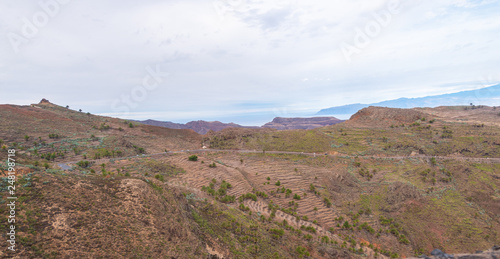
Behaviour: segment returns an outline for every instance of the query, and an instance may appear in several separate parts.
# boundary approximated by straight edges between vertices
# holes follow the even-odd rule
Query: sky
[[[185,123],[192,120],[216,120],[247,125],[260,125],[277,117],[309,116],[324,108],[355,103],[371,103],[403,97],[417,97],[477,89],[500,82],[500,0],[311,0],[305,1],[285,0],[142,0],[51,0],[29,1],[0,0],[0,103],[27,105],[45,98],[56,104],[97,114],[139,120],[152,119]]]

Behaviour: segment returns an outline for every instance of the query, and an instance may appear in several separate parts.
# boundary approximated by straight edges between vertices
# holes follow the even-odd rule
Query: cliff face
[[[332,125],[339,123],[344,121],[338,119],[334,117],[323,117],[301,118],[286,118],[276,117],[273,121],[265,124],[265,125],[261,126],[267,128],[272,128],[280,130],[303,129],[312,129]]]

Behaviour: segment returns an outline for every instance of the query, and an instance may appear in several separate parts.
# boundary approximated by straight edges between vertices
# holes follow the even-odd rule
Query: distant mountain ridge
[[[238,124],[232,123],[224,123],[217,121],[210,121],[212,122],[200,120],[196,121],[192,121],[185,124],[169,122],[169,121],[146,120],[144,121],[138,121],[138,122],[149,125],[164,127],[174,129],[190,129],[200,134],[206,134],[209,130],[215,131],[219,131],[226,128],[258,128],[256,127],[243,126]]]
[[[191,129],[200,134],[205,134],[211,131],[219,131],[228,128],[273,128],[279,130],[302,129],[310,129],[337,124],[344,121],[333,117],[321,117],[299,118],[289,118],[275,117],[272,122],[267,123],[261,127],[257,126],[244,126],[233,123],[224,123],[217,121],[210,122],[201,120],[189,122],[185,124],[169,122],[170,121],[160,121],[154,120],[136,121],[145,124],[155,126],[159,126],[174,129]]]
[[[361,104],[359,103],[332,107],[320,110],[316,115],[351,115],[364,108],[371,106],[376,106],[392,108],[406,108],[427,107],[450,106],[475,104],[495,106],[500,104],[500,84],[496,85],[474,90],[463,91],[454,93],[414,98],[401,98],[393,100],[389,100],[376,103],[366,104]]]

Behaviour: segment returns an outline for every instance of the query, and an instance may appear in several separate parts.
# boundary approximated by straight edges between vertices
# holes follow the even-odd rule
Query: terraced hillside
[[[316,157],[298,155],[219,153],[202,153],[198,158],[205,163],[188,161],[187,156],[167,158],[173,163],[181,163],[187,172],[179,178],[170,181],[203,189],[199,186],[208,186],[213,178],[217,183],[224,180],[232,184],[235,189],[228,191],[228,195],[235,195],[235,202],[229,203],[237,205],[237,198],[246,192],[256,194],[256,201],[244,198],[243,205],[253,211],[280,220],[294,221],[295,226],[313,227],[322,236],[326,231],[340,239],[340,244],[354,236],[358,243],[363,242],[372,246],[406,255],[412,255],[426,252],[438,247],[450,252],[471,252],[498,242],[500,226],[499,219],[500,212],[498,190],[500,168],[497,163],[491,163],[486,159],[480,163],[444,158],[434,160],[426,158],[348,158],[324,156]],[[207,166],[213,161],[217,164],[215,168]]]
[[[31,106],[0,106],[1,124],[1,203],[7,203],[9,180],[7,158],[9,150],[16,150],[17,192],[19,199],[16,227],[17,252],[0,251],[0,256],[5,259],[16,255],[20,258],[122,258],[398,258],[429,254],[435,247],[450,253],[472,253],[500,243],[500,168],[499,141],[500,133],[493,108],[487,107],[466,110],[459,107],[408,110],[368,108],[344,123],[313,130],[278,131],[270,129],[227,129],[203,137],[189,130],[173,130],[80,113],[48,103]],[[3,220],[7,221],[7,206],[0,209]],[[0,224],[0,230],[7,232],[8,224]]]

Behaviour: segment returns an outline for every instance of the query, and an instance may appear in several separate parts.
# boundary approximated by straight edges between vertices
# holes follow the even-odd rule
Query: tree
[[[79,112],[82,112],[82,109],[79,109]]]

